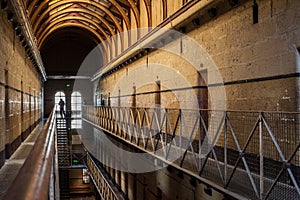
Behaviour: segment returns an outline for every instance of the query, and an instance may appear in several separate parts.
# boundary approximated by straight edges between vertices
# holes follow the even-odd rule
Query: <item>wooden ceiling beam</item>
[[[96,2],[87,0],[67,0],[63,1],[59,1],[47,7],[46,8],[45,12],[40,13],[43,8],[45,8],[46,4],[47,3],[45,3],[39,7],[34,12],[34,13],[31,18],[31,24],[32,22],[33,26],[37,26],[42,20],[43,18],[48,17],[50,13],[61,6],[66,5],[72,3],[81,3],[94,6],[96,8],[103,11],[105,14],[106,12],[107,17],[111,19],[117,28],[119,32],[122,32],[123,30],[119,22],[115,17],[113,13],[104,6]]]

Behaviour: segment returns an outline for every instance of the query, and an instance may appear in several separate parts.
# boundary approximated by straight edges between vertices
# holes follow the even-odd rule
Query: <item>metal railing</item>
[[[9,189],[4,199],[17,199],[15,200],[24,199],[38,200],[47,199],[53,199],[57,198],[58,194],[58,175],[54,175],[57,171],[56,166],[57,166],[55,154],[55,147],[56,117],[53,111],[44,125],[43,129],[39,135],[32,150],[26,159],[17,176],[12,184]]]
[[[90,172],[92,180],[93,180],[94,184],[102,199],[119,200],[123,200],[125,199],[120,192],[113,183],[110,182],[107,178],[101,171],[98,167],[98,166],[94,161],[90,154],[87,154],[87,162],[86,164]]]
[[[163,160],[164,162],[179,168],[201,180],[209,184],[216,189],[238,198],[263,199],[300,199],[300,131],[300,113],[236,111],[190,110],[151,108],[136,108],[104,107],[84,106],[83,111],[83,117],[95,125],[138,148]]]

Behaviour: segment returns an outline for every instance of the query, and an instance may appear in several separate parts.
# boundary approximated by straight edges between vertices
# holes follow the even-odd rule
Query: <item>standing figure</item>
[[[64,102],[61,98],[59,102],[60,110],[60,114],[61,118],[65,117],[64,107],[65,103]]]

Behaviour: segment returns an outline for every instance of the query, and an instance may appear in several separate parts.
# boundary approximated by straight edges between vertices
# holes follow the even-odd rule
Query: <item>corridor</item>
[[[295,0],[81,0],[0,0],[0,155],[0,199],[124,199],[129,200],[178,199],[182,200],[281,199],[300,199],[300,108],[299,104],[300,46],[300,2]]]

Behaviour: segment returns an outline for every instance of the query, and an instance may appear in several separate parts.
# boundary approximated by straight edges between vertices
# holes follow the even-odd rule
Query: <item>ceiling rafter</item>
[[[40,43],[42,36],[45,35],[45,31],[46,32],[55,25],[60,22],[71,19],[75,19],[81,21],[85,21],[92,25],[102,33],[107,41],[111,44],[110,39],[111,37],[112,39],[116,45],[116,41],[115,37],[112,37],[114,35],[114,31],[107,22],[103,22],[107,25],[106,28],[108,29],[103,29],[101,25],[91,19],[84,17],[79,13],[83,12],[82,13],[90,14],[97,19],[101,21],[102,20],[100,16],[98,16],[94,13],[92,13],[84,9],[80,8],[68,8],[70,9],[60,11],[59,13],[56,13],[49,18],[47,22],[47,26],[41,27],[36,35],[37,35],[37,39]],[[75,11],[77,11],[75,13],[79,14],[79,15],[73,16],[67,15]],[[78,13],[76,13],[80,10],[82,12]],[[62,15],[66,15],[65,17],[61,17],[59,16],[64,16]],[[121,43],[121,48],[123,48],[123,46]]]
[[[140,26],[140,13],[136,5],[133,1],[134,0],[127,0],[134,14],[136,22],[138,29]]]
[[[38,13],[40,12],[41,8],[36,10],[31,20],[34,27],[36,27],[40,22],[41,24],[42,19],[48,16],[49,13],[53,11],[57,8],[64,5],[71,3],[80,3],[90,5],[92,5],[98,9],[103,10],[109,17],[115,25],[116,26],[118,31],[121,32],[122,32],[122,28],[118,21],[111,11],[110,11],[102,5],[98,3],[92,1],[84,0],[66,0],[64,1],[60,1],[53,4],[48,7],[45,12],[41,13],[41,14],[38,18]]]
[[[24,0],[24,5],[28,8],[30,1],[31,0]]]
[[[140,0],[144,2],[146,8],[148,23],[148,27],[151,27],[152,24],[151,23],[150,9],[151,7],[151,0]]]
[[[128,15],[128,13],[125,13],[124,9],[121,7],[119,3],[118,4],[116,0],[110,0],[110,2],[111,2],[113,6],[115,6],[118,11],[119,11],[122,16],[124,21],[125,21],[125,23],[127,30],[130,30],[130,26],[131,27]]]
[[[39,0],[34,0],[30,2],[29,1],[28,9],[29,17],[30,17],[34,7],[35,7]],[[48,0],[44,1],[47,2],[48,2]]]
[[[126,8],[129,9],[130,8],[130,4],[129,4],[128,0],[117,0],[117,1],[121,6]]]
[[[132,21],[136,26],[136,28],[140,28],[140,10],[139,6],[142,1],[145,6],[148,20],[146,24],[151,25],[150,18],[150,12],[151,0],[76,0],[24,0],[24,2],[27,6],[31,24],[32,24],[34,33],[38,39],[38,43],[43,43],[49,35],[49,31],[57,30],[54,26],[63,27],[61,23],[67,24],[72,24],[79,23],[81,28],[86,25],[86,30],[92,30],[99,32],[97,37],[99,36],[105,39],[118,33],[122,33],[124,29],[131,30]],[[69,15],[73,12],[78,14],[79,18],[71,23],[67,20],[61,20],[64,19],[69,19]],[[123,43],[121,40],[121,48],[123,49]],[[86,17],[86,21],[82,19]],[[53,23],[59,21],[60,23]]]
[[[138,28],[139,26],[140,28],[140,13],[138,8],[136,4],[133,0],[117,0],[117,1],[121,6],[122,7],[123,7],[130,12],[130,8],[133,13],[135,17],[134,21],[135,20]]]
[[[57,24],[61,22],[62,22],[70,20],[75,20],[84,21],[90,24],[96,28],[95,32],[97,30],[98,30],[104,35],[105,39],[111,38],[110,37],[110,36],[106,34],[106,33],[102,28],[102,27],[93,21],[87,18],[80,16],[67,16],[51,21],[51,22],[47,27],[47,28],[43,30],[40,34],[41,35],[37,35],[37,40],[40,41],[49,30]]]
[[[124,23],[122,21],[123,17],[122,16],[117,9],[113,6],[112,5],[109,9],[111,13],[114,13],[112,14],[116,17],[120,24]]]
[[[162,0],[163,12],[163,19],[167,18],[167,0]]]
[[[112,29],[110,24],[109,23],[106,19],[100,16],[86,8],[74,8],[70,7],[70,8],[63,10],[57,12],[52,15],[43,22],[39,27],[37,26],[33,29],[36,34],[39,35],[42,30],[45,29],[50,22],[59,16],[62,15],[74,12],[75,13],[84,13],[93,17],[98,21],[102,22],[106,28],[110,33],[111,36],[115,34],[114,30]]]

